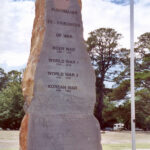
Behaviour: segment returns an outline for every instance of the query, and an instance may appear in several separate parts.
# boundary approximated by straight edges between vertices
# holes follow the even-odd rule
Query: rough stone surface
[[[25,116],[22,121],[22,124],[20,130],[20,149],[23,150],[27,150],[27,139],[28,125],[29,115],[25,115]]]
[[[26,114],[22,122],[20,130],[20,150],[49,150],[51,147],[51,150],[101,150],[98,124],[92,114],[95,100],[95,76],[91,66],[89,57],[86,51],[83,38],[83,30],[81,18],[81,0],[36,0],[36,15],[32,35],[30,56],[28,62],[24,75],[23,82],[23,93],[26,102],[25,104],[27,109]]]
[[[24,74],[22,85],[23,93],[25,100],[26,105],[29,106],[34,94],[33,87],[34,89],[34,79],[36,68],[39,58],[43,42],[45,30],[44,15],[45,17],[45,0],[36,0],[36,6],[34,23],[32,33],[31,46],[30,55],[29,57],[27,66],[25,71]],[[28,114],[26,114],[21,124],[20,131],[20,150],[27,150],[27,142],[28,126],[28,122],[29,118]]]

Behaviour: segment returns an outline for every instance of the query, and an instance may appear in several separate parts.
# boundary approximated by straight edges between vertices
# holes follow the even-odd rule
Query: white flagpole
[[[134,70],[134,0],[130,0],[130,50],[131,48],[130,57],[131,57],[130,62],[130,70],[131,86],[131,125],[132,141],[132,150],[136,150],[135,134],[135,85]]]

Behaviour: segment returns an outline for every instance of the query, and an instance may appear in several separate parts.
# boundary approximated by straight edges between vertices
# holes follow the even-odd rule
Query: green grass
[[[106,132],[102,134],[102,140],[103,150],[129,150],[133,149],[131,147],[131,132],[129,131],[124,131],[120,132]],[[150,132],[136,132],[136,146],[137,150],[150,150]]]
[[[131,150],[131,144],[103,144],[103,150]],[[148,143],[144,144],[143,143],[141,144],[137,144],[136,147],[137,149],[141,149],[150,150],[150,144],[146,144]]]

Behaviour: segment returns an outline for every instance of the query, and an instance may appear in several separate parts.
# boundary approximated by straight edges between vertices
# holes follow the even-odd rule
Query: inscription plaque
[[[96,97],[95,94],[95,75],[90,62],[90,59],[86,51],[83,38],[83,30],[81,16],[81,10],[79,0],[45,0],[45,9],[44,7],[45,14],[44,18],[45,28],[44,38],[40,54],[35,73],[34,82],[34,95],[28,109],[29,119],[29,126],[27,142],[27,150],[101,150],[100,139],[100,131],[98,123],[93,115],[93,110]]]

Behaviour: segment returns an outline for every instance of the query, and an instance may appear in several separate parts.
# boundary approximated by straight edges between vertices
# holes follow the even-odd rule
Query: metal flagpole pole
[[[131,57],[130,60],[130,70],[131,86],[131,125],[132,141],[132,150],[136,150],[135,134],[135,86],[134,71],[134,0],[130,0],[130,50],[131,48],[130,57]]]

